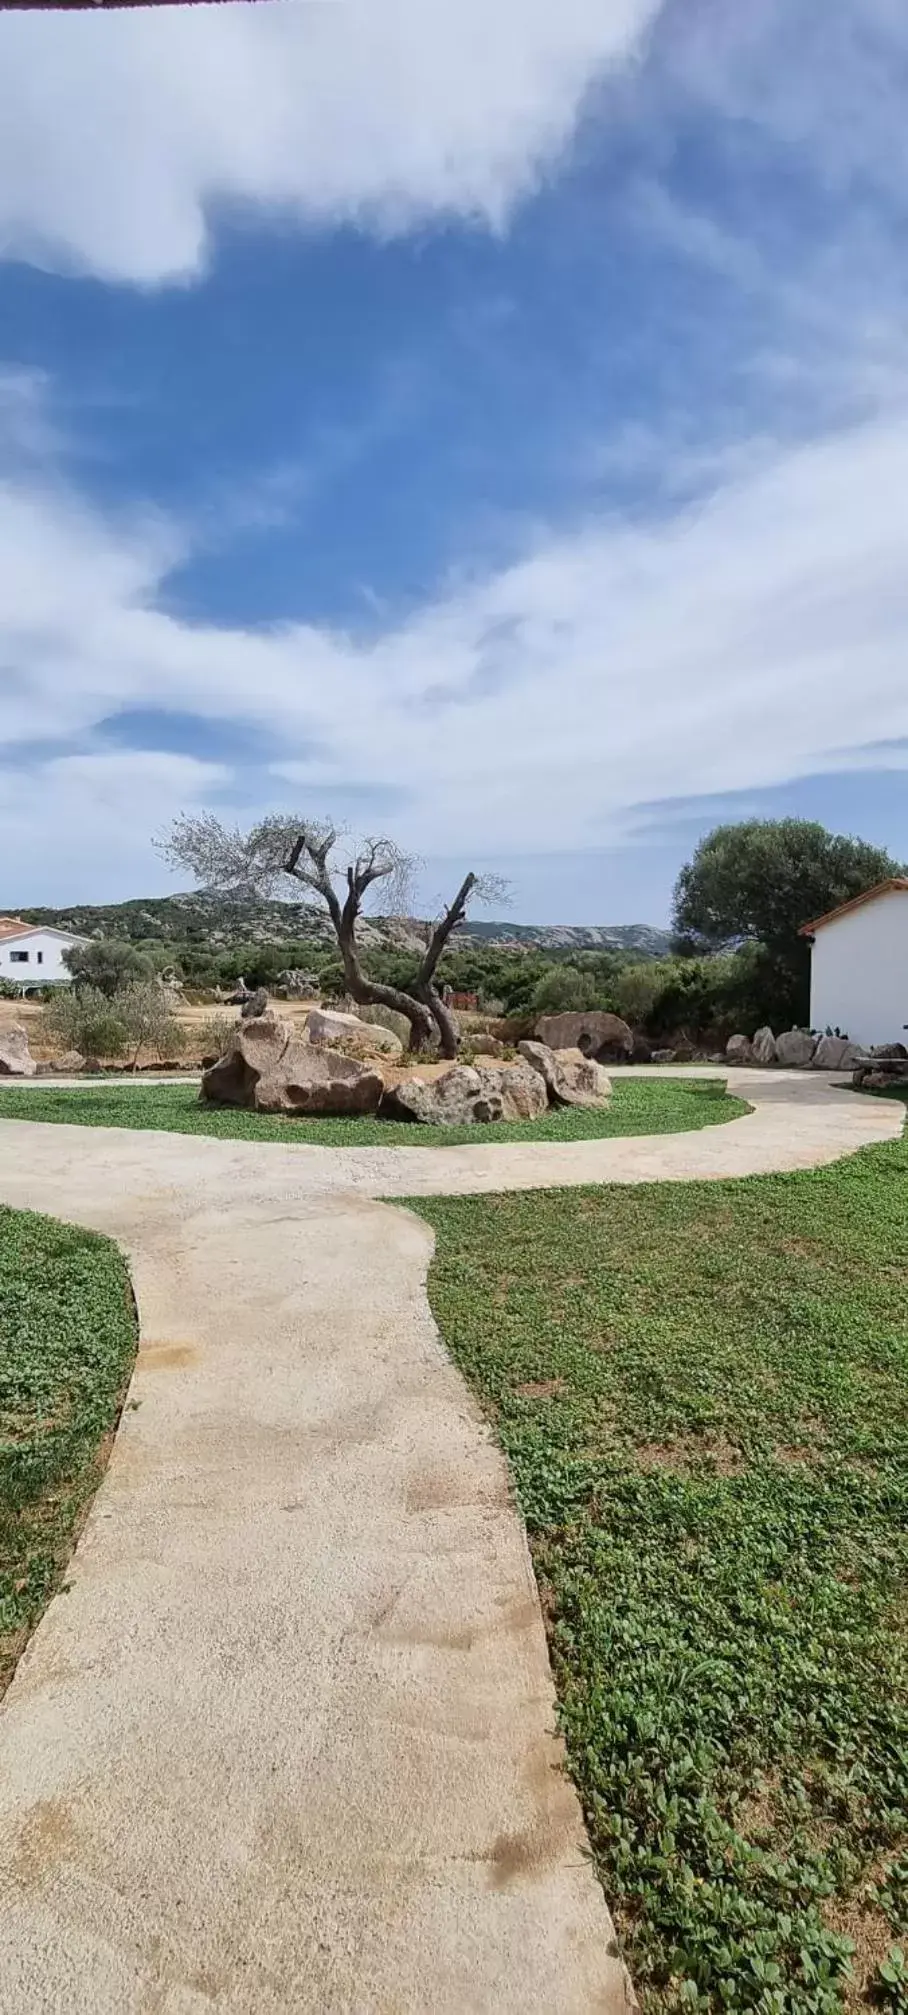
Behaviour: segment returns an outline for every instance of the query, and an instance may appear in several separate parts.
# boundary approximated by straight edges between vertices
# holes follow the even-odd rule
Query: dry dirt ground
[[[37,1063],[52,1064],[61,1053],[59,1044],[53,1042],[46,1027],[43,1004],[30,1001],[0,1000],[0,1030],[15,1023],[27,1030],[30,1052]],[[212,1003],[200,1006],[187,1005],[176,1018],[185,1032],[186,1041],[179,1063],[191,1070],[198,1070],[206,1047],[205,1029],[214,1017],[239,1020],[239,1011]],[[404,1074],[416,1074],[431,1079],[449,1066],[443,1063],[413,1065],[408,1059],[399,1071],[377,1052],[375,1061],[380,1063],[383,1075],[389,1083]],[[304,1023],[314,1002],[274,1001],[274,1008],[281,1018],[296,1026]],[[158,1066],[149,1063],[146,1075],[154,1075]]]

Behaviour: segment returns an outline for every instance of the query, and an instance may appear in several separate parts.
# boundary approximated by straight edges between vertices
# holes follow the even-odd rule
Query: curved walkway
[[[851,1096],[818,1077],[728,1072],[730,1083],[756,1106],[748,1118],[681,1136],[442,1149],[322,1149],[0,1121],[0,1200],[66,1217],[117,1236],[130,1256],[141,1319],[141,1352],[110,1464],[62,1593],[39,1625],[0,1712],[1,2015],[276,2015],[299,2010],[366,2015],[494,2015],[503,2010],[624,2010],[629,1992],[554,1734],[554,1696],[532,1572],[500,1455],[438,1339],[423,1291],[432,1238],[423,1222],[373,1199],[379,1195],[733,1175],[813,1165],[899,1132],[901,1107]]]

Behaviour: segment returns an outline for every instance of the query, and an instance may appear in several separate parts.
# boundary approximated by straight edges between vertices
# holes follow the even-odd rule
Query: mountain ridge
[[[333,936],[328,918],[318,905],[265,899],[236,899],[195,891],[160,897],[134,899],[118,904],[12,907],[6,914],[87,936],[113,936],[134,942],[193,943],[214,949],[254,943],[332,943]],[[643,957],[660,957],[671,949],[671,933],[651,925],[529,925],[470,919],[457,940],[515,950],[601,950],[636,951]],[[363,917],[359,931],[363,945],[399,950],[420,948],[425,939],[419,919]]]

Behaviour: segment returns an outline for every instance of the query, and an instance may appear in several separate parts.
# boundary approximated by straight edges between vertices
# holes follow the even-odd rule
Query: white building
[[[834,1028],[863,1046],[908,1041],[905,1031],[908,1026],[908,878],[891,878],[804,926],[801,933],[813,939],[811,959],[811,1024],[814,1029]]]
[[[18,918],[0,917],[0,980],[12,983],[25,992],[51,985],[70,983],[71,976],[63,962],[63,953],[75,945],[88,941],[78,935],[42,925],[31,925]]]

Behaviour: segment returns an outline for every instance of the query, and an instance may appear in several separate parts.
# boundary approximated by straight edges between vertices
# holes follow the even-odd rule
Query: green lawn
[[[602,1880],[646,2008],[758,2009],[765,2015],[808,2015],[881,2001],[892,2010],[908,2004],[908,1144],[904,1139],[814,1173],[737,1181],[415,1201],[438,1235],[429,1295],[445,1341],[500,1434],[527,1524],[550,1633],[564,1731]]]
[[[107,1440],[117,1418],[136,1347],[136,1323],[126,1264],[113,1242],[38,1216],[0,1208],[0,1693],[11,1675],[14,1662],[60,1579],[88,1503],[100,1478]]]
[[[647,1080],[615,1082],[611,1106],[605,1111],[576,1109],[551,1112],[536,1121],[453,1128],[423,1126],[375,1119],[309,1119],[263,1115],[200,1104],[195,1085],[93,1084],[67,1090],[48,1088],[17,1088],[0,1094],[0,1115],[46,1122],[149,1129],[251,1140],[306,1144],[408,1146],[478,1144],[483,1141],[572,1140],[613,1136],[684,1131],[733,1119],[749,1110],[745,1103],[727,1096],[722,1080]]]

